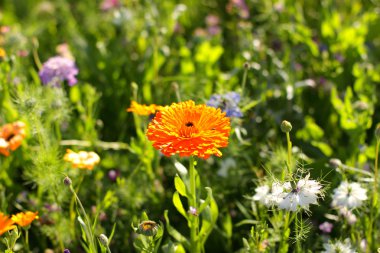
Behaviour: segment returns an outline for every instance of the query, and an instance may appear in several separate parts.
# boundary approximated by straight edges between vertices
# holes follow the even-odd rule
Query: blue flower
[[[219,108],[224,112],[225,112],[227,117],[243,117],[243,114],[238,106],[239,101],[240,103],[241,95],[236,92],[229,92],[227,93],[222,95],[216,94],[211,96],[211,97],[207,103],[207,105],[212,107]]]

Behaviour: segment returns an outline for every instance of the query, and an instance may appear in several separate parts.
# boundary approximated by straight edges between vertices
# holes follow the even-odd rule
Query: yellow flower
[[[230,120],[221,110],[213,107],[206,106],[205,104],[197,105],[192,101],[186,101],[188,102],[174,103],[170,106],[165,108],[157,113],[153,120],[149,123],[146,135],[153,144],[153,147],[161,151],[164,155],[169,156],[176,154],[183,156],[197,156],[206,160],[211,155],[221,156],[222,154],[218,148],[227,146],[230,132]]]
[[[1,212],[0,213],[0,236],[6,232],[7,231],[14,229],[16,226],[14,225],[14,221],[11,219],[9,219],[9,216],[5,215]]]
[[[1,47],[0,48],[0,58],[5,58],[6,55],[6,51]]]
[[[100,157],[94,152],[79,151],[78,153],[75,152],[69,149],[67,149],[63,159],[66,161],[71,163],[73,168],[77,168],[84,169],[92,170],[96,164],[100,163]]]
[[[6,156],[10,156],[10,151],[13,151],[17,149],[21,144],[26,135],[25,128],[25,123],[19,121],[13,123],[7,124],[1,127],[0,130],[0,153]]]
[[[38,212],[34,212],[28,211],[26,212],[22,212],[15,214],[17,215],[12,215],[12,216],[11,220],[17,224],[22,227],[26,227],[30,225],[32,222],[34,220],[39,218],[38,216]]]
[[[148,115],[155,114],[157,110],[158,111],[162,110],[165,107],[153,104],[150,105],[140,104],[135,101],[131,101],[131,105],[130,108],[127,109],[128,112],[132,112],[137,114],[138,115]]]

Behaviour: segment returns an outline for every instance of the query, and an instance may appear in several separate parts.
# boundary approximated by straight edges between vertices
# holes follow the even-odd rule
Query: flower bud
[[[249,69],[250,65],[249,62],[245,62],[243,66],[245,69]]]
[[[67,176],[66,176],[63,181],[66,186],[70,186],[72,184],[72,180]]]
[[[143,221],[139,226],[137,232],[146,236],[153,236],[157,233],[157,229],[158,227],[157,223],[153,221],[147,220],[148,221]]]
[[[62,252],[65,253],[70,253],[70,250],[68,249],[66,249]]]
[[[281,127],[282,132],[287,133],[288,133],[292,130],[292,126],[291,123],[285,120],[283,122],[282,120]]]
[[[98,238],[100,242],[103,246],[108,247],[109,241],[107,236],[103,234],[100,234]]]
[[[329,163],[331,167],[335,169],[340,167],[342,164],[341,160],[340,160],[336,158],[333,158],[329,160]]]

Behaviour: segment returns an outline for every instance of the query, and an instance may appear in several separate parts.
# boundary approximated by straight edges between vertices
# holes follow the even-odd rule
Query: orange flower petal
[[[162,111],[159,111],[149,125],[146,134],[149,140],[153,142],[153,147],[161,151],[164,155],[169,156],[176,154],[183,156],[189,156],[193,155],[201,158],[206,159],[211,155],[221,156],[222,154],[219,148],[228,146],[228,139],[230,131],[230,121],[228,117],[218,109],[204,105],[197,105],[192,101],[186,101],[188,102],[174,103],[169,107],[165,107]]]
[[[17,215],[12,215],[12,221],[22,227],[24,227],[29,226],[32,222],[34,220],[39,218],[38,216],[38,212],[34,212],[28,211],[26,212],[22,212],[15,214]]]
[[[7,231],[14,229],[16,227],[13,220],[8,217],[10,216],[4,215],[4,214],[0,212],[0,236],[6,232]]]
[[[156,111],[162,110],[163,107],[158,105],[152,104],[150,105],[140,104],[135,101],[131,101],[131,105],[130,108],[127,109],[128,112],[132,112],[137,114],[140,115],[150,115],[156,113]]]

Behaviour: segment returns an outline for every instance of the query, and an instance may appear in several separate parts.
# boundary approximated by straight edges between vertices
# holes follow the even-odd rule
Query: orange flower
[[[128,112],[132,112],[137,114],[140,115],[150,115],[156,113],[156,111],[159,111],[163,109],[165,107],[153,104],[150,105],[140,104],[135,101],[131,101],[131,105],[130,108],[127,109]]]
[[[0,236],[6,232],[7,231],[14,229],[16,227],[13,220],[9,219],[9,216],[5,215],[1,212],[0,213]]]
[[[12,216],[11,220],[17,224],[22,227],[26,227],[30,225],[32,222],[34,220],[39,218],[38,216],[38,212],[34,212],[28,211],[26,212],[22,212],[15,214],[17,215],[12,215]]]
[[[1,127],[0,130],[0,153],[6,156],[9,156],[10,152],[16,150],[21,144],[26,135],[25,130],[25,123],[19,121],[13,123],[7,124]]]
[[[149,125],[146,134],[149,140],[153,142],[153,147],[161,151],[164,155],[169,156],[176,154],[183,156],[189,156],[194,155],[206,159],[211,155],[221,156],[222,154],[218,148],[227,146],[230,129],[230,121],[220,109],[203,105],[197,105],[191,100],[186,102],[174,103],[169,107],[165,107],[162,111],[159,111]]]
[[[91,170],[95,167],[94,166],[100,162],[100,157],[94,152],[93,152],[80,151],[77,153],[69,149],[67,149],[63,159],[66,161],[71,163],[74,168],[86,169]]]

